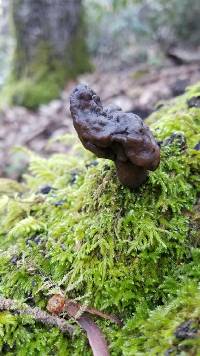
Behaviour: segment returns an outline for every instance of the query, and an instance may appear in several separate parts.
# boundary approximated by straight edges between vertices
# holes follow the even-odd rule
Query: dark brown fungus
[[[70,99],[70,108],[74,126],[84,147],[92,152],[98,157],[110,159],[114,161],[116,166],[118,178],[122,184],[131,188],[136,188],[142,184],[146,179],[148,174],[148,170],[154,170],[158,167],[160,160],[160,149],[149,129],[143,122],[140,117],[132,113],[124,113],[119,107],[115,106],[104,108],[101,103],[100,99],[92,89],[85,85],[78,85],[72,93]]]

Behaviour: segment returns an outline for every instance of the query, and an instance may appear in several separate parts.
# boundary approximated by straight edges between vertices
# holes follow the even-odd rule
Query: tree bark
[[[11,11],[14,27],[14,35],[16,39],[16,46],[13,63],[12,80],[17,83],[17,90],[14,92],[13,99],[15,103],[31,107],[34,107],[43,102],[46,102],[57,96],[60,90],[69,78],[73,78],[78,74],[88,70],[89,64],[87,51],[85,43],[84,32],[82,0],[77,0],[11,0]]]

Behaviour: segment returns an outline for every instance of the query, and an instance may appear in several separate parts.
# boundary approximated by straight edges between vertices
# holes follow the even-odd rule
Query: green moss
[[[114,347],[123,349],[123,355],[147,355],[145,356],[163,355],[168,353],[173,356],[180,355],[198,355],[200,348],[200,337],[199,339],[200,321],[199,317],[200,313],[200,294],[196,285],[190,282],[187,286],[182,287],[178,292],[178,296],[171,301],[165,306],[160,307],[149,313],[141,309],[141,305],[133,318],[127,321],[126,325],[113,345]],[[178,328],[183,327],[182,339],[177,332]],[[184,325],[189,322],[190,328],[184,330]],[[193,335],[191,337],[188,333],[195,330]]]
[[[200,192],[200,153],[192,148],[199,141],[200,109],[187,109],[186,101],[193,89],[172,103],[149,119],[159,139],[164,140],[176,130],[187,136],[188,148],[181,144],[180,139],[184,137],[173,135],[174,139],[163,143],[161,151],[161,163],[158,169],[151,173],[146,184],[134,192],[121,186],[118,181],[113,163],[102,159],[94,161],[94,157],[78,145],[70,159],[60,154],[54,155],[47,160],[30,153],[30,168],[23,185],[22,189],[8,195],[1,194],[0,207],[0,292],[6,297],[14,298],[29,303],[30,298],[38,306],[44,309],[50,295],[63,290],[68,297],[73,298],[107,312],[119,315],[124,321],[124,327],[120,328],[106,321],[98,321],[108,340],[112,355],[156,355],[163,354],[172,347],[175,356],[181,347],[195,353],[199,346],[197,339],[176,340],[174,333],[179,325],[186,320],[192,320],[196,324],[199,311],[199,292],[197,287],[200,277],[199,254],[198,210],[197,198]],[[13,328],[13,320],[9,313],[8,318],[4,318],[3,332],[0,336],[2,350],[8,342],[3,340],[12,340],[11,351],[20,356],[24,349],[30,354],[51,355],[78,354],[91,355],[85,337],[78,329],[73,342],[55,329],[50,334],[44,326],[35,323],[30,332],[29,321],[19,316]],[[53,188],[46,196],[40,192],[41,187],[47,184]],[[172,109],[176,120],[172,119]]]
[[[187,102],[190,98],[194,96],[198,96],[200,92],[200,85],[196,83],[196,85],[188,89],[186,93],[182,96],[172,100],[166,103],[161,109],[157,111],[148,118],[147,122],[151,127],[156,132],[160,140],[170,135],[174,131],[178,131],[183,133],[186,137],[189,147],[193,148],[195,144],[200,141],[200,132],[199,127],[200,123],[199,108],[188,108]]]

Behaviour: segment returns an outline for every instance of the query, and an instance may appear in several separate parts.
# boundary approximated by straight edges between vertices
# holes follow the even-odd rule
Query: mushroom
[[[137,188],[146,180],[149,170],[154,170],[159,166],[160,158],[160,150],[157,143],[149,129],[144,123],[140,117],[132,113],[125,113],[119,107],[115,106],[104,108],[99,97],[95,92],[86,85],[80,84],[75,88],[70,97],[70,109],[73,120],[73,124],[84,147],[94,153],[97,157],[110,159],[115,162],[118,178],[122,184],[131,188]]]

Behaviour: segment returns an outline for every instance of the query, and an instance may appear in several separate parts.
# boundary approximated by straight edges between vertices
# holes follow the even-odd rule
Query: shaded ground
[[[177,66],[169,66],[159,70],[150,68],[143,66],[137,68],[137,70],[125,70],[118,72],[101,73],[97,71],[91,74],[82,76],[78,78],[77,82],[83,82],[89,84],[100,95],[103,100],[104,104],[114,103],[120,106],[126,111],[132,111],[145,118],[154,110],[160,101],[182,94],[187,86],[200,80],[200,65],[199,63]],[[26,163],[21,153],[10,154],[12,146],[25,146],[37,152],[47,155],[56,151],[63,151],[64,147],[60,144],[47,145],[50,138],[54,138],[67,132],[72,132],[73,128],[69,110],[69,96],[76,82],[70,82],[59,99],[51,102],[47,105],[41,106],[37,112],[32,112],[22,107],[5,108],[0,114],[0,176],[8,176],[14,178],[18,178],[21,174]]]

